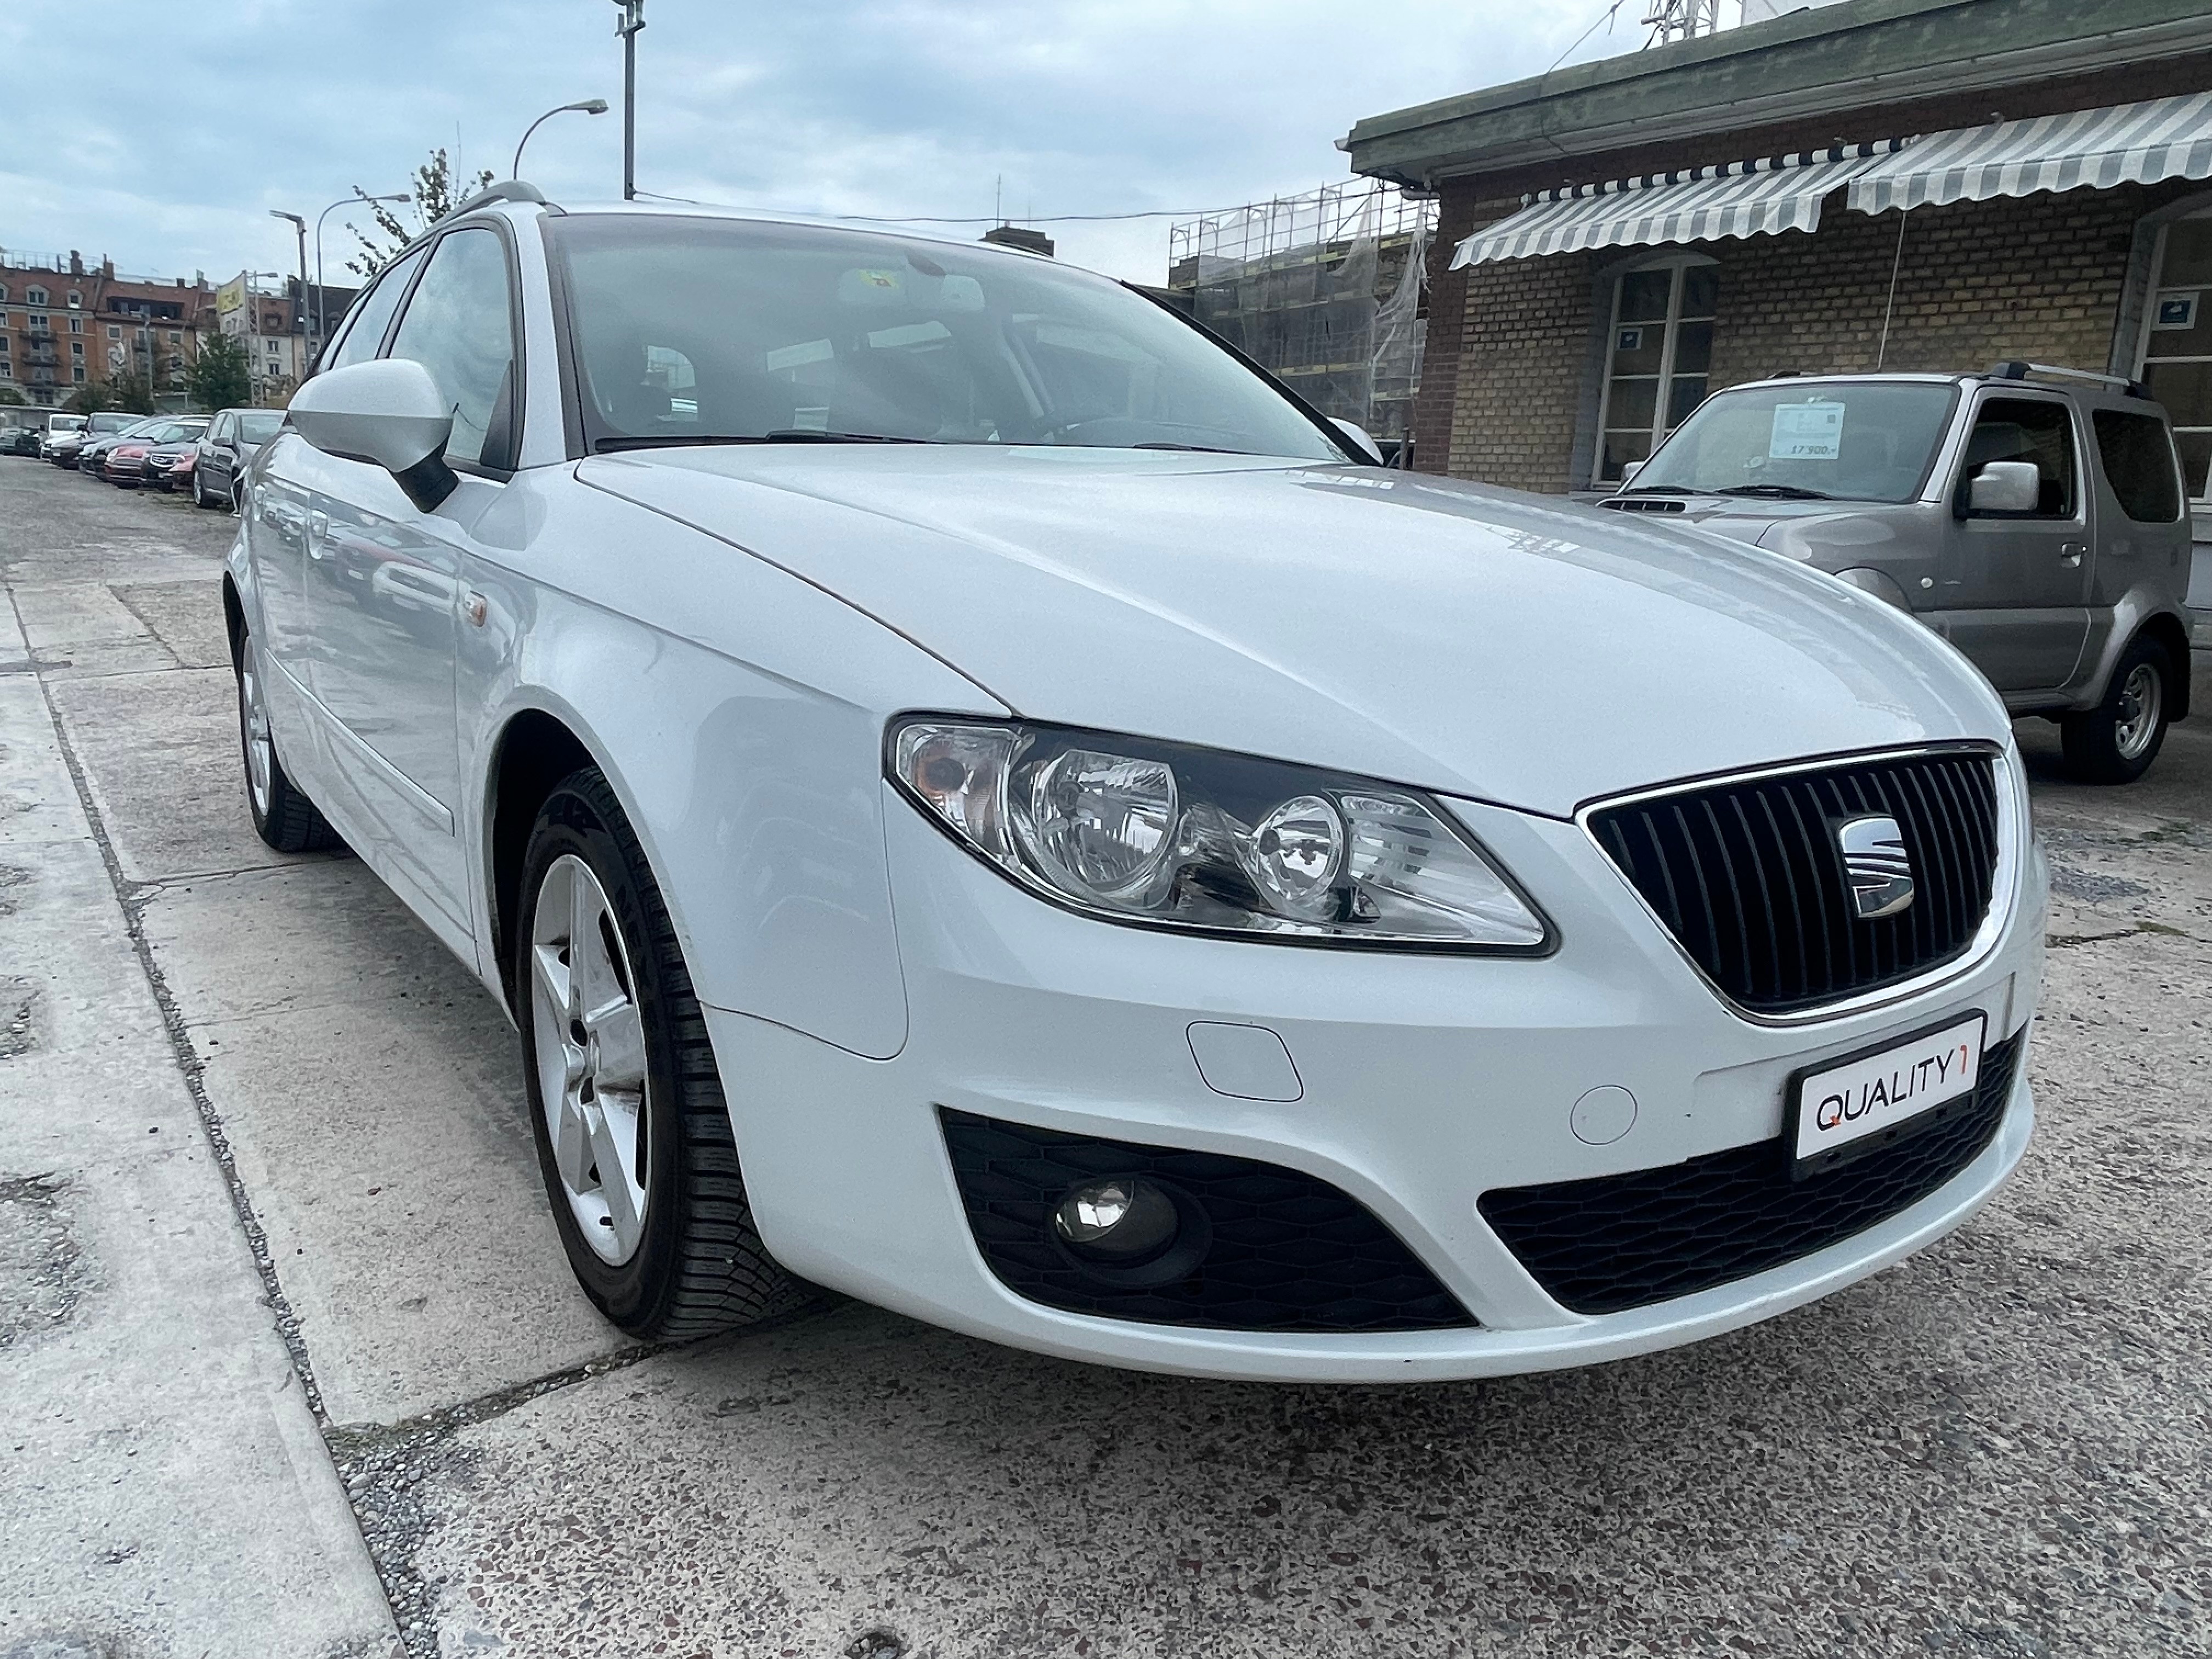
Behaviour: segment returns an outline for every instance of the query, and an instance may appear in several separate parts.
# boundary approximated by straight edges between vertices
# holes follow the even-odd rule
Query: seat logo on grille
[[[1897,820],[1887,815],[1866,815],[1835,822],[1832,827],[1843,860],[1856,915],[1862,920],[1875,920],[1901,913],[1912,903],[1917,890],[1911,865]]]

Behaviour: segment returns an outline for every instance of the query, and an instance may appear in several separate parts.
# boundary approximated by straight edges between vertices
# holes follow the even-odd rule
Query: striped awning
[[[2086,187],[2109,188],[2124,183],[2212,177],[2212,92],[2195,94],[1933,134],[1861,173],[1850,184],[1850,207],[1867,213]]]
[[[1474,233],[1457,246],[1450,268],[1605,246],[1664,244],[1815,229],[1823,198],[1892,155],[1905,141],[1887,141],[1878,145],[1841,146],[1815,152],[1575,187],[1526,198],[1522,210]]]

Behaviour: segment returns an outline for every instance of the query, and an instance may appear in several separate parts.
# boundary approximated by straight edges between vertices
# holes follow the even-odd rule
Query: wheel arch
[[[514,1012],[516,990],[513,965],[514,931],[520,909],[521,866],[538,811],[556,784],[584,766],[599,768],[629,812],[628,795],[601,754],[580,734],[572,718],[543,707],[530,704],[511,711],[493,740],[485,775],[483,811],[483,880],[487,923],[499,984],[511,1015]]]
[[[234,666],[238,663],[247,626],[244,606],[234,575],[227,568],[222,580],[222,599],[227,641]]]
[[[2174,671],[2167,687],[2172,707],[2168,719],[2176,723],[2187,718],[2191,711],[2191,658],[2189,630],[2184,621],[2169,611],[2160,611],[2146,618],[2137,631],[2136,637],[2151,639],[2160,645]]]

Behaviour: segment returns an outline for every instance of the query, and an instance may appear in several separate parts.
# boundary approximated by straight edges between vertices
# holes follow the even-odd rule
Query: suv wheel
[[[611,1322],[645,1341],[684,1340],[709,1335],[802,1305],[806,1293],[769,1255],[752,1221],[717,1065],[672,924],[635,836],[603,774],[586,767],[557,784],[539,811],[526,851],[512,965],[532,1120],[544,1179],[565,1251],[584,1292]]]
[[[2069,770],[2081,781],[2104,785],[2134,782],[2148,769],[2163,743],[2172,705],[2172,665],[2166,651],[2156,641],[2138,636],[2123,653],[2110,680],[2104,700],[2094,709],[2066,716],[2061,723],[2064,753]]]

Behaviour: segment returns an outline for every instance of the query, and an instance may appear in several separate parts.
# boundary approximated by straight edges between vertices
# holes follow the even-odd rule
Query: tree
[[[486,169],[455,189],[447,150],[441,147],[432,151],[428,161],[416,169],[412,183],[411,216],[416,222],[411,229],[383,203],[368,203],[380,234],[374,237],[349,225],[360,246],[360,255],[347,261],[348,268],[365,278],[372,276],[424,230],[447,215],[455,206],[494,182],[494,174]],[[368,193],[356,185],[355,194],[368,202]]]
[[[0,406],[27,406],[27,400],[20,391],[12,386],[0,386]]]
[[[252,392],[248,356],[235,337],[217,333],[206,337],[185,372],[185,388],[196,407],[210,412],[251,403]]]
[[[64,406],[71,413],[88,413],[106,410],[146,415],[157,413],[150,380],[143,370],[125,369],[104,379],[79,386]]]

